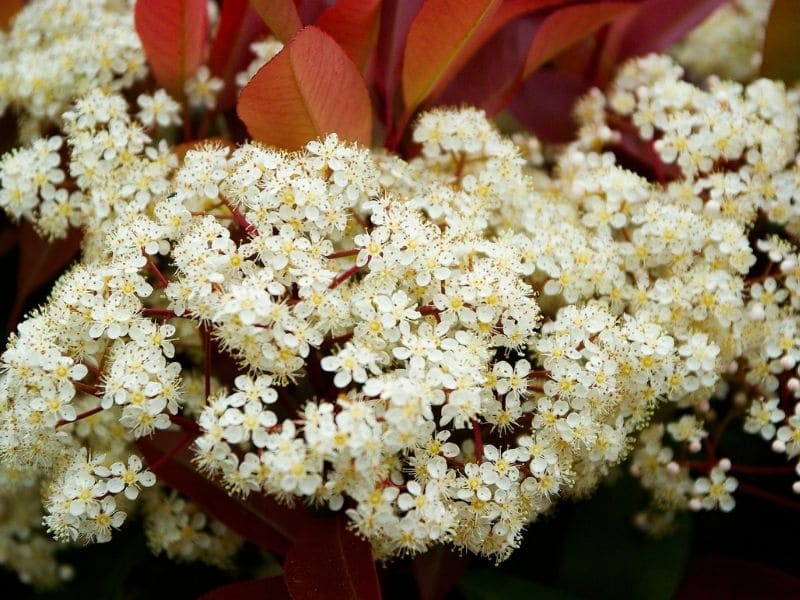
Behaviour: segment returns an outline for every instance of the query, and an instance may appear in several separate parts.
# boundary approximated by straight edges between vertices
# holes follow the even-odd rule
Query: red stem
[[[102,406],[99,406],[94,408],[78,414],[74,420],[70,421],[64,420],[65,419],[60,420],[56,423],[55,428],[61,427],[61,426],[77,422],[83,419],[87,418],[104,410]]]
[[[387,149],[392,152],[396,152],[397,149],[410,120],[413,115],[413,111],[406,111],[401,118],[396,127],[387,138],[386,145]]]
[[[653,140],[648,145],[648,149],[652,166],[654,171],[654,174],[658,183],[664,183],[666,179],[664,171],[664,167],[663,163],[655,149]]]
[[[170,309],[160,308],[144,308],[140,313],[144,316],[159,316],[167,318],[173,318],[177,317],[174,311]]]
[[[170,421],[174,424],[178,426],[187,431],[190,431],[197,435],[202,434],[202,431],[197,422],[189,418],[178,415],[170,415]]]
[[[358,248],[353,248],[351,249],[343,250],[332,253],[325,256],[325,258],[329,259],[333,259],[354,256],[358,254],[359,250]]]
[[[476,463],[481,464],[483,460],[483,443],[479,420],[477,418],[473,418],[472,423],[472,430],[473,438],[475,446]]]
[[[149,465],[149,470],[155,473],[169,460],[188,444],[189,444],[197,437],[197,433],[189,431],[173,447],[153,463]]]
[[[197,135],[198,139],[205,139],[207,136],[208,130],[211,122],[216,113],[216,109],[205,110],[205,112],[198,128],[198,133]]]
[[[440,321],[440,313],[439,309],[434,306],[435,305],[427,304],[419,307],[417,310],[421,315],[433,315],[438,324]]]
[[[791,500],[780,495],[769,492],[750,484],[740,482],[737,489],[751,496],[760,498],[764,500],[791,510],[800,511],[800,502]]]
[[[188,103],[188,99],[184,98],[183,109],[182,122],[184,142],[189,142],[193,141],[193,136],[191,126],[191,113],[190,108]]]
[[[739,474],[764,475],[778,475],[791,473],[795,471],[795,465],[791,464],[787,464],[785,465],[732,465],[730,469],[730,473]]]
[[[78,390],[93,396],[99,397],[99,389],[94,386],[88,385],[78,381],[71,381],[76,390]]]
[[[356,265],[354,265],[333,279],[328,289],[334,289],[351,277],[363,267]]]
[[[201,331],[204,353],[204,388],[206,402],[211,392],[211,347],[210,328],[205,324],[201,324]]]
[[[152,272],[159,282],[162,288],[168,288],[169,282],[162,272],[158,268],[150,256],[145,255],[147,260],[147,265],[150,271]]]
[[[225,198],[222,198],[223,202],[228,209],[232,214],[234,220],[246,233],[252,237],[257,237],[259,233],[256,227],[250,223],[239,209],[235,205]]]
[[[87,368],[89,372],[93,374],[96,378],[100,378],[102,374],[99,368],[91,364],[84,361],[83,361],[79,364],[81,364]]]

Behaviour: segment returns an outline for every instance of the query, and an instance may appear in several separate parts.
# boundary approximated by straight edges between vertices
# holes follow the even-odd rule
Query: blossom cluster
[[[680,343],[679,352],[711,367],[715,374],[678,399],[673,415],[653,424],[642,434],[631,466],[662,508],[734,508],[731,492],[738,486],[729,458],[715,458],[717,441],[729,418],[741,419],[744,431],[772,442],[772,449],[792,461],[798,453],[797,417],[787,416],[798,411],[800,340],[797,335],[800,300],[800,259],[794,242],[800,223],[797,147],[798,97],[778,83],[762,79],[745,86],[712,78],[704,90],[682,81],[682,68],[664,57],[647,57],[623,67],[607,96],[597,93],[586,98],[578,111],[583,125],[578,146],[593,147],[644,142],[650,146],[655,179],[664,182],[654,187],[661,215],[652,224],[660,232],[656,247],[623,228],[616,228],[625,245],[634,244],[628,254],[643,256],[647,267],[655,252],[676,248],[666,271],[661,265],[655,273],[637,275],[637,315],[645,311]],[[611,226],[618,210],[605,206]],[[710,473],[710,478],[695,478],[697,471]]]
[[[11,107],[17,112],[20,137],[24,140],[32,140],[40,135],[53,123],[60,123],[61,117],[73,101],[94,89],[114,92],[128,88],[147,75],[146,61],[133,21],[132,0],[42,0],[28,3],[15,15],[10,33],[0,33],[0,115]]]
[[[773,0],[732,0],[719,7],[701,24],[673,49],[671,53],[680,64],[687,68],[694,77],[700,79],[712,74],[728,79],[743,81],[753,79],[761,65],[766,26]]]
[[[150,547],[173,558],[229,565],[242,540],[158,479],[161,466],[190,445],[195,468],[236,497],[260,494],[345,513],[379,558],[416,553],[443,543],[502,561],[519,545],[524,529],[562,499],[586,497],[625,459],[660,509],[733,509],[736,465],[716,451],[720,422],[736,421],[794,463],[800,453],[799,337],[800,258],[793,240],[800,230],[797,148],[799,98],[775,82],[759,80],[745,86],[712,78],[704,89],[684,81],[682,68],[667,57],[650,56],[625,64],[607,92],[592,90],[575,109],[580,128],[574,142],[548,152],[530,135],[503,136],[479,109],[440,109],[421,114],[413,129],[413,159],[360,147],[330,134],[292,153],[250,142],[236,147],[211,140],[178,150],[157,136],[181,121],[179,104],[162,90],[138,96],[134,107],[118,92],[143,73],[129,64],[115,72],[116,60],[141,58],[121,33],[101,78],[61,85],[80,97],[53,94],[39,113],[30,97],[16,99],[3,91],[0,65],[0,102],[24,105],[36,123],[57,122],[61,134],[37,138],[0,158],[0,205],[13,220],[26,219],[47,238],[58,238],[79,227],[84,233],[81,259],[58,280],[47,302],[20,322],[0,360],[0,474],[24,497],[41,495],[41,503],[9,511],[0,487],[0,532],[24,527],[27,542],[0,558],[27,577],[56,578],[60,573],[51,548],[31,524],[40,519],[56,541],[106,542],[133,511],[142,510]],[[212,109],[221,84],[201,67],[186,89],[190,105]],[[236,80],[242,86],[281,46],[270,39],[252,46],[257,59]],[[180,443],[149,465],[143,449],[149,441],[180,432]],[[21,15],[2,44],[32,43]],[[128,4],[95,1],[111,15]],[[54,2],[54,15],[72,15],[67,4]]]

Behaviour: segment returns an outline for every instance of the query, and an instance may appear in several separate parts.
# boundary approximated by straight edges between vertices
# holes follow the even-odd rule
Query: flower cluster
[[[641,436],[632,466],[662,508],[732,508],[736,481],[722,474],[738,468],[725,457],[714,467],[717,441],[731,418],[741,418],[744,430],[773,443],[773,450],[794,459],[795,418],[786,419],[786,415],[797,410],[800,339],[797,334],[800,299],[798,255],[794,240],[800,226],[797,148],[798,98],[778,83],[762,79],[745,86],[712,78],[704,90],[682,81],[682,69],[666,58],[651,56],[626,65],[606,96],[595,92],[577,109],[582,122],[580,147],[593,148],[608,145],[623,149],[637,143],[649,145],[654,179],[650,202],[658,202],[642,216],[620,214],[619,201],[599,206],[610,228],[622,241],[621,252],[649,270],[635,273],[636,287],[628,293],[637,315],[647,314],[668,331],[693,369],[700,366],[705,373],[675,373],[669,381],[682,383],[672,415],[651,426]],[[635,232],[624,226],[625,222],[644,224]],[[640,237],[645,225],[656,237]],[[706,473],[711,477],[693,480],[691,475]],[[582,185],[580,203],[597,202],[585,198]],[[703,450],[704,461],[692,458]]]
[[[15,15],[9,34],[0,33],[0,101],[0,115],[10,106],[20,115],[19,130],[22,139],[34,139],[53,122],[60,123],[62,115],[74,100],[96,89],[112,92],[128,88],[147,74],[145,57],[134,26],[130,0],[43,0],[29,3]]]
[[[156,145],[143,128],[142,123],[175,122],[178,105],[161,89],[152,96],[141,95],[138,100],[142,122],[136,121],[130,116],[128,106],[123,98],[95,90],[76,101],[73,109],[63,114],[63,126],[70,155],[69,166],[61,166],[61,150],[65,140],[60,136],[38,139],[28,146],[16,149],[0,158],[0,206],[15,220],[22,218],[30,220],[43,235],[52,238],[64,237],[70,227],[83,227],[88,234],[87,245],[98,244],[112,222],[129,220],[151,207],[154,198],[163,196],[169,188],[169,178],[178,161],[164,140]],[[88,251],[93,255],[100,249]]]
[[[668,58],[651,56],[624,65],[607,94],[594,89],[577,106],[578,138],[545,160],[537,139],[503,137],[478,109],[436,110],[421,115],[412,134],[420,154],[409,160],[343,142],[334,133],[290,153],[250,142],[234,148],[214,141],[195,144],[181,158],[144,128],[177,124],[178,105],[162,92],[138,97],[139,120],[121,96],[94,89],[63,114],[63,136],[38,139],[2,158],[0,206],[54,238],[77,226],[86,232],[80,262],[60,278],[47,302],[20,324],[2,357],[0,384],[0,454],[6,466],[41,484],[45,525],[57,540],[106,541],[141,500],[151,548],[172,557],[227,564],[239,539],[186,500],[155,484],[160,466],[192,442],[196,468],[235,495],[264,494],[345,512],[379,558],[416,553],[444,543],[501,561],[519,544],[524,528],[564,498],[584,497],[631,454],[633,469],[660,508],[733,509],[736,465],[717,455],[718,425],[734,419],[792,460],[800,453],[798,308],[800,304],[800,257],[792,241],[800,228],[797,152],[798,100],[777,83],[761,80],[746,86],[711,79],[705,90],[682,81],[682,69]],[[179,444],[146,468],[135,445],[181,429]],[[204,71],[195,79],[209,84],[196,101],[211,108],[214,92]],[[256,51],[262,61],[277,47],[270,41]],[[631,156],[651,158],[634,172]]]
[[[700,78],[715,74],[723,78],[741,81],[752,79],[757,72],[762,60],[761,53],[764,41],[766,26],[773,0],[734,0],[720,6],[708,19],[695,29],[682,41],[672,49],[671,53],[679,63],[685,66],[695,77]]]

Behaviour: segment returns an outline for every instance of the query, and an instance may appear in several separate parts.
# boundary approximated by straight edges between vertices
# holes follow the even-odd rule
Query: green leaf
[[[632,520],[634,514],[646,505],[646,497],[636,481],[626,476],[609,488],[601,489],[590,501],[576,506],[573,519],[566,532],[559,578],[560,586],[574,593],[595,599],[608,598],[645,599],[649,600],[672,599],[680,582],[688,560],[690,535],[690,516],[682,512],[677,518],[674,531],[660,539],[652,539],[634,528]]]
[[[467,600],[534,600],[577,600],[577,597],[563,590],[533,581],[507,575],[497,570],[481,570],[468,572],[460,579],[458,587]]]

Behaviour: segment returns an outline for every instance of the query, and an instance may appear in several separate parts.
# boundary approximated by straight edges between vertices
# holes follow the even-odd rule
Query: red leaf
[[[550,70],[543,70],[536,73],[525,81],[519,94],[512,100],[509,107],[514,116],[530,131],[545,141],[556,143],[569,141],[574,137],[575,124],[572,117],[572,108],[576,100],[588,90],[590,84],[580,76],[569,72]]]
[[[297,533],[306,519],[305,513],[299,508],[288,508],[262,494],[252,494],[245,499],[230,496],[220,485],[197,472],[192,465],[190,451],[185,447],[167,460],[160,462],[156,470],[158,478],[176,490],[192,499],[205,511],[242,537],[263,549],[281,554],[286,553]],[[154,464],[176,447],[183,436],[182,432],[162,431],[151,437],[138,439],[136,444],[149,464]]]
[[[411,24],[403,59],[402,86],[407,118],[424,101],[439,93],[480,46],[475,44],[479,30],[484,27],[500,4],[500,0],[427,0]]]
[[[249,48],[250,44],[267,33],[267,29],[263,21],[251,6],[248,0],[227,0],[222,4],[219,26],[210,52],[208,64],[213,75],[223,80],[226,85],[217,97],[217,107],[224,111],[235,103],[235,76],[245,69],[254,57]]]
[[[302,28],[302,24],[295,3],[291,0],[250,0],[252,5],[277,39],[285,44],[296,32]]]
[[[384,126],[388,128],[392,122],[394,113],[397,87],[400,77],[400,70],[403,53],[411,23],[423,4],[423,0],[383,0],[381,8],[380,23],[380,29],[376,49],[376,63],[375,84],[383,102],[383,112],[382,119]]]
[[[200,597],[200,600],[252,600],[260,598],[268,598],[271,600],[287,600],[291,598],[282,576],[276,576],[239,582],[222,586],[214,589]]]
[[[334,5],[330,7],[321,15],[316,24],[321,29],[330,35],[342,48],[363,73],[366,64],[377,37],[381,0],[341,0]]]
[[[329,2],[328,0],[294,0],[301,21],[304,26],[315,23],[328,6]]]
[[[0,30],[8,31],[11,27],[11,19],[23,8],[23,0],[3,0],[0,4]]]
[[[505,0],[488,21],[476,34],[475,43],[481,46],[491,37],[510,22],[519,17],[528,14],[543,11],[550,9],[569,2],[569,0]]]
[[[10,222],[4,214],[0,216],[0,256],[4,255],[19,243],[20,235],[20,230],[18,226]]]
[[[548,61],[574,44],[590,36],[603,26],[638,7],[638,5],[630,2],[610,2],[603,3],[569,6],[555,11],[544,19],[530,47],[521,78],[525,79]]]
[[[364,81],[353,62],[330,36],[312,25],[300,31],[279,54],[259,70],[240,95],[237,109],[239,116],[254,139],[266,144],[288,149],[297,149],[310,140],[335,132],[342,138],[358,142],[366,146],[370,145],[372,121],[370,98]]]
[[[772,5],[765,36],[761,72],[761,76],[776,79],[781,79],[790,84],[800,79],[800,23],[797,17],[797,0],[774,0]]]
[[[310,522],[300,535],[286,556],[284,564],[284,578],[292,598],[296,600],[315,600],[322,597],[328,600],[342,600],[379,599],[382,594],[369,543],[358,537],[347,528],[347,519],[343,514]]]
[[[51,282],[78,255],[82,236],[81,232],[77,230],[71,230],[65,239],[53,241],[49,243],[38,235],[28,221],[23,221],[19,227],[20,252],[17,285],[15,302],[9,317],[8,330],[12,330],[17,324],[29,296],[47,283]]]
[[[609,31],[601,60],[601,72],[597,82],[607,81],[611,74],[621,62],[631,57],[664,50],[681,39],[704,20],[715,10],[731,0],[645,0],[637,10],[614,24]]]
[[[690,565],[675,596],[676,600],[704,600],[710,598],[728,598],[732,599],[765,598],[772,600],[794,600],[800,597],[800,579],[788,573],[772,567],[744,560],[712,555]]]
[[[457,554],[452,549],[442,546],[437,546],[423,554],[414,557],[412,565],[420,594],[420,600],[442,600],[458,581],[470,563],[470,556]]]
[[[494,114],[504,107],[517,90],[521,82],[521,75],[528,49],[541,21],[540,17],[533,16],[512,21],[495,34],[476,54],[458,74],[436,102],[446,105],[468,104],[482,108],[490,115]]]
[[[175,97],[183,97],[184,82],[195,73],[202,61],[208,33],[208,20],[206,0],[137,0],[135,7],[135,25],[149,63],[157,82]]]
[[[440,98],[442,104],[468,103],[482,107],[490,114],[495,114],[505,107],[519,89],[524,79],[543,64],[594,33],[605,24],[638,6],[629,2],[613,2],[587,4],[558,8],[542,16],[536,15],[523,19],[516,19],[508,23],[487,42],[461,71]],[[519,1],[509,5],[504,5],[495,16],[494,23],[517,14],[524,9],[532,10],[552,7],[552,3],[548,4]],[[563,110],[568,111],[571,107],[564,106]]]

